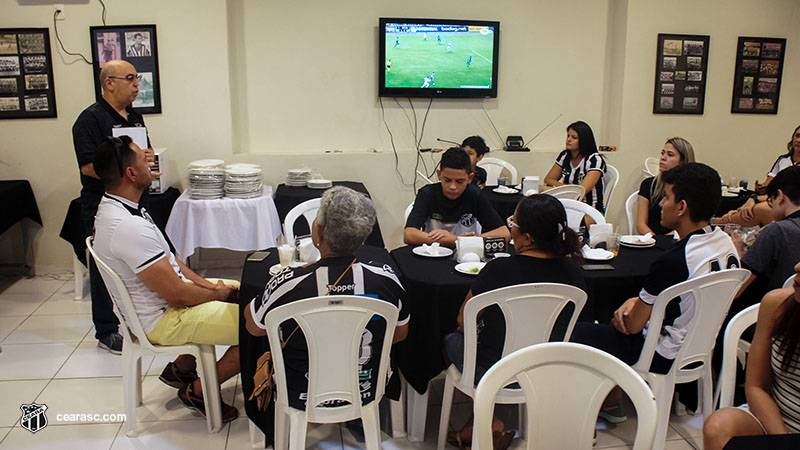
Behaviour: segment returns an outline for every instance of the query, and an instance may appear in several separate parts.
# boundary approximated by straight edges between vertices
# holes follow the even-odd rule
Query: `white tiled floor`
[[[138,410],[138,438],[127,438],[123,422],[87,423],[57,422],[56,415],[60,413],[124,413],[120,369],[121,359],[97,348],[92,325],[88,291],[83,301],[74,301],[71,274],[37,276],[33,278],[0,278],[0,405],[0,450],[69,448],[92,449],[249,449],[248,421],[243,414],[243,399],[238,376],[222,385],[223,398],[240,408],[240,418],[225,426],[219,434],[209,434],[202,416],[185,408],[177,399],[175,390],[161,383],[156,376],[171,357],[143,357],[143,405]],[[425,438],[422,444],[413,444],[404,439],[394,440],[384,432],[382,446],[386,450],[435,450],[443,381],[437,378],[432,385]],[[306,447],[328,450],[346,450],[362,448],[345,427],[337,425],[309,425]],[[672,417],[666,449],[702,449],[702,416]],[[620,426],[599,425],[597,449],[630,449],[635,432],[635,417]],[[19,426],[20,404],[34,402],[47,404],[48,426],[34,435]],[[463,396],[457,396],[451,419],[452,427],[460,427],[470,414],[469,405]],[[382,423],[388,432],[388,408],[382,408]],[[513,424],[513,408],[499,412]],[[513,450],[523,448],[523,443],[517,440],[512,446]],[[213,275],[235,278],[237,272],[218,274]],[[218,348],[219,355],[225,348]]]

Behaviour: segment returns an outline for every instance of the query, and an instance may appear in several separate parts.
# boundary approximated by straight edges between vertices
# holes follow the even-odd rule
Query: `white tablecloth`
[[[212,248],[223,248],[239,251],[257,250],[276,246],[276,240],[282,231],[277,211],[273,199],[273,191],[271,186],[264,186],[264,196],[250,199],[236,199],[224,197],[219,199],[192,199],[187,190],[183,192],[174,205],[166,227],[166,231],[180,258],[185,260],[189,256],[199,247]]]

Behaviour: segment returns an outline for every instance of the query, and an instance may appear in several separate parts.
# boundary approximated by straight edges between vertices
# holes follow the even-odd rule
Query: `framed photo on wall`
[[[48,28],[1,28],[0,33],[0,119],[39,118],[52,118],[57,117],[56,103],[50,41]]]
[[[161,113],[160,81],[158,65],[157,48],[156,25],[119,25],[117,26],[96,26],[90,27],[90,31],[96,99],[102,98],[102,87],[99,81],[99,75],[101,70],[108,61],[115,60],[123,60],[132,64],[141,77],[139,83],[139,93],[132,106],[142,114]]]
[[[738,37],[738,42],[731,110],[732,113],[777,114],[786,44],[786,39],[776,38]]]
[[[658,39],[653,110],[654,114],[703,114],[704,108],[710,36],[704,35],[658,34]]]

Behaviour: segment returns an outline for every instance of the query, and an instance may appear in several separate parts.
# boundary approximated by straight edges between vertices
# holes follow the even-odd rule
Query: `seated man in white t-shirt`
[[[105,192],[97,210],[93,247],[99,258],[113,269],[123,281],[131,297],[135,311],[151,343],[163,345],[178,345],[193,343],[231,346],[217,363],[218,378],[221,383],[239,373],[238,327],[239,309],[235,301],[238,296],[238,289],[218,281],[214,283],[197,275],[176,258],[172,252],[167,238],[155,224],[145,210],[139,208],[138,202],[143,192],[149,188],[152,179],[144,152],[125,135],[118,138],[106,137],[97,148],[93,167],[105,186]],[[205,414],[205,405],[200,381],[195,370],[196,364],[192,355],[182,355],[166,367],[160,378],[167,384],[178,389],[178,397],[188,407]],[[231,421],[239,415],[235,407],[222,403],[223,422]],[[127,311],[121,310],[124,320],[129,322]]]
[[[714,169],[701,163],[691,163],[678,166],[662,174],[662,180],[665,185],[665,195],[661,201],[661,225],[677,232],[682,239],[659,256],[652,264],[639,295],[629,299],[615,312],[610,324],[598,324],[583,322],[576,323],[571,340],[603,350],[632,365],[638,361],[642,350],[653,305],[658,295],[671,286],[715,271],[740,267],[738,255],[730,237],[718,228],[712,231],[709,222],[721,199],[720,177]],[[667,305],[658,342],[650,369],[654,373],[665,374],[669,371],[686,335],[686,328],[693,318],[695,299],[690,292]],[[621,390],[614,389],[600,411],[600,416],[614,423],[627,420],[621,410]]]

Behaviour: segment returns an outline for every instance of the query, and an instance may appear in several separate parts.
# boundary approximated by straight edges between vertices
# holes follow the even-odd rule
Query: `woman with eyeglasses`
[[[670,234],[674,231],[661,225],[661,208],[659,204],[665,193],[665,188],[660,176],[665,172],[679,165],[695,162],[693,147],[687,140],[679,137],[672,137],[665,142],[659,161],[659,173],[653,177],[649,177],[642,181],[638,194],[636,230],[638,234],[644,235],[648,233],[657,234]]]
[[[578,236],[567,225],[567,217],[562,203],[554,197],[544,194],[536,194],[521,200],[512,216],[507,219],[516,252],[515,256],[493,259],[482,269],[469,291],[459,312],[457,331],[445,337],[445,352],[458,369],[463,371],[464,345],[464,307],[473,296],[496,289],[513,285],[542,282],[550,282],[567,284],[586,290],[586,285],[581,270],[576,261],[580,261]],[[500,308],[495,305],[485,309],[479,314],[477,358],[475,380],[476,384],[487,370],[501,358],[505,339],[505,320]],[[495,418],[492,426],[495,442],[495,449],[506,449],[513,439],[514,431],[506,431],[503,422]],[[470,445],[472,434],[472,419],[460,431],[451,433],[447,441],[463,447]],[[560,317],[556,323],[551,338],[558,340],[563,339],[567,322]]]

